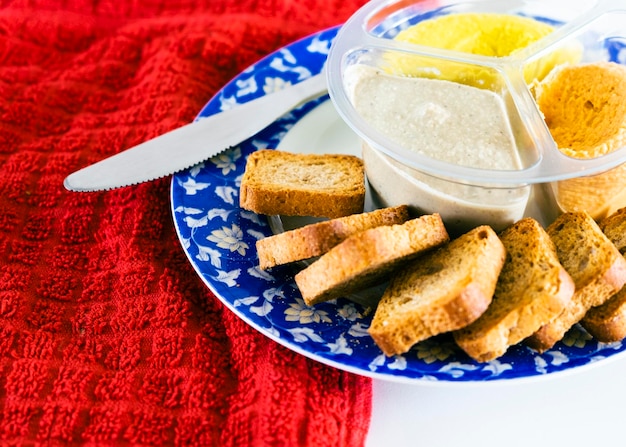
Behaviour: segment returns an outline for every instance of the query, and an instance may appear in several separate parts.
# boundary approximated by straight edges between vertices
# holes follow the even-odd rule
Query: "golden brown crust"
[[[615,245],[623,256],[626,252],[626,208],[621,208],[599,222],[599,225],[601,229],[611,242]]]
[[[614,245],[602,232],[598,226],[587,213],[565,213],[546,229],[555,244],[560,261],[574,281],[576,290],[571,300],[559,315],[536,332],[525,341],[529,346],[541,352],[551,348],[557,342],[562,339],[566,332],[575,324],[581,321],[590,308],[604,303],[626,283],[626,261]]]
[[[410,220],[401,225],[382,226],[364,231],[349,237],[337,245],[295,276],[295,280],[306,304],[311,305],[339,297],[356,290],[364,288],[382,280],[403,262],[447,241],[448,235],[440,216],[435,213]]]
[[[506,229],[500,236],[507,252],[507,258],[499,277],[493,301],[485,312],[473,323],[455,332],[454,337],[458,345],[475,360],[483,362],[492,360],[504,354],[510,346],[516,344],[532,334],[559,314],[574,293],[574,283],[558,260],[554,245],[545,231],[538,222],[530,218],[525,218]]]
[[[407,205],[385,208],[370,212],[357,214],[316,223],[265,238],[256,242],[260,268],[267,269],[279,265],[320,256],[348,237],[359,232],[372,228],[385,225],[401,224],[409,218],[409,214]]]
[[[623,340],[626,336],[626,287],[622,287],[622,289],[610,298],[607,302],[600,306],[595,307],[589,310],[581,322],[582,326],[593,336],[599,341],[608,343]],[[599,224],[601,229],[614,244],[623,256],[626,251],[626,208],[622,208],[601,221]]]
[[[379,304],[369,330],[370,335],[385,354],[390,356],[406,352],[416,343],[438,334],[459,329],[476,320],[485,310],[491,301],[499,274],[505,259],[505,249],[496,234],[490,227],[482,226],[470,231],[437,250],[421,257],[399,272],[393,277]]]
[[[365,174],[362,160],[356,156],[332,154],[297,154],[273,150],[260,150],[251,154],[248,158],[245,171],[240,188],[240,207],[260,214],[271,215],[309,216],[334,218],[362,212],[365,198]]]
[[[581,325],[594,337],[599,341],[607,343],[619,341],[626,337],[626,287],[624,287],[614,295],[604,304],[589,310],[581,322]]]
[[[440,306],[432,306],[426,321],[416,314],[406,316],[405,326],[393,328],[373,326],[368,331],[377,345],[387,357],[405,353],[415,344],[432,336],[465,326],[469,322],[476,320],[487,308],[491,299],[490,295],[486,294],[480,284],[473,282],[466,285],[460,293],[442,297]]]

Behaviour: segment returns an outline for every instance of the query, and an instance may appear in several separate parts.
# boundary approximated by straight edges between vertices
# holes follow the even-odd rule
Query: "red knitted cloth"
[[[0,445],[362,446],[368,429],[371,407],[371,381],[327,367],[290,351],[264,337],[238,319],[213,296],[190,267],[176,237],[169,208],[169,179],[103,193],[67,193],[61,181],[71,171],[192,120],[199,110],[225,82],[264,55],[296,39],[344,21],[365,0],[127,0],[15,0],[0,4]]]

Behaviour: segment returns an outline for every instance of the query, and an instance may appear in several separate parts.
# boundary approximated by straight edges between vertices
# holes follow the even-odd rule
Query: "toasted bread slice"
[[[383,280],[402,263],[448,241],[449,237],[441,218],[437,213],[409,220],[403,224],[377,227],[361,232],[349,237],[337,245],[295,276],[295,280],[306,304],[311,305],[336,298],[370,286]]]
[[[626,336],[626,287],[621,287],[623,288],[610,298],[607,302],[600,306],[595,307],[589,310],[581,322],[581,325],[595,338],[600,342],[609,343],[623,340]]]
[[[599,225],[601,229],[608,238],[615,245],[622,255],[626,255],[626,207],[618,210],[614,213],[600,221]]]
[[[593,336],[599,341],[608,343],[623,340],[626,336],[626,285],[622,289],[613,296],[605,303],[589,310],[581,322],[581,325]],[[605,234],[615,245],[623,256],[626,252],[626,208],[621,208],[611,215],[602,220],[599,225]]]
[[[260,150],[251,154],[248,158],[245,171],[240,188],[240,206],[244,209],[267,215],[307,216],[335,218],[363,212],[365,196],[365,174],[362,160],[356,156],[328,154],[298,154],[273,150]]]
[[[546,229],[555,244],[559,260],[574,281],[576,290],[571,300],[557,317],[545,325],[526,340],[528,345],[540,352],[544,352],[558,342],[573,325],[579,322],[592,307],[601,305],[622,288],[626,280],[626,261],[611,241],[607,238],[593,219],[585,212],[563,213]]]
[[[487,308],[492,299],[498,277],[505,259],[505,248],[492,228],[488,226],[480,226],[466,233],[435,251],[419,258],[394,275],[379,304],[368,332],[386,356],[391,356],[406,352],[416,343],[438,334],[459,329],[475,321]]]
[[[256,246],[259,259],[260,269],[268,269],[275,266],[312,258],[323,254],[348,237],[352,235],[368,229],[386,225],[402,224],[409,219],[408,205],[385,208],[366,213],[355,214],[312,224],[261,239],[256,242]]]
[[[454,338],[457,343],[466,353],[479,362],[486,362],[497,358],[504,354],[510,346],[518,343],[531,335],[558,315],[569,301],[574,293],[574,282],[559,262],[554,244],[546,232],[537,221],[531,218],[524,218],[502,232],[500,238],[506,250],[506,260],[499,277],[492,302],[487,309],[476,321],[454,333]]]

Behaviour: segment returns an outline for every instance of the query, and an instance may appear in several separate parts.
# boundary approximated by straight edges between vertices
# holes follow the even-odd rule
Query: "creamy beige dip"
[[[348,68],[345,79],[356,111],[374,128],[402,146],[430,157],[456,164],[487,169],[520,169],[520,162],[504,104],[501,98],[493,92],[448,81],[431,79],[391,76],[366,65],[355,65]],[[479,224],[489,224],[500,230],[523,217],[531,187],[497,188],[486,185],[467,185],[431,176],[401,164],[365,144],[363,154],[368,180],[383,207],[406,203],[419,212],[438,212],[452,231],[463,231]]]
[[[489,169],[519,169],[520,165],[515,143],[502,99],[491,91],[443,80],[397,76],[386,74],[372,67],[364,65],[353,65],[347,69],[346,78],[350,86],[353,105],[359,114],[376,129],[404,147],[433,158],[460,165]]]

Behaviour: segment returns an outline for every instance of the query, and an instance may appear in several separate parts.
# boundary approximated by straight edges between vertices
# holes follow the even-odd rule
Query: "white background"
[[[495,446],[518,447],[560,446],[575,447],[626,446],[626,357],[622,355],[618,360],[609,359],[577,371],[534,379],[473,385],[469,384],[408,385],[374,380],[372,419],[366,447],[433,447],[472,446],[490,447]]]

